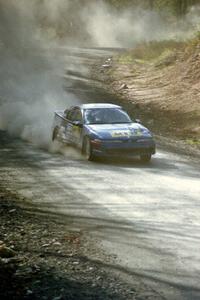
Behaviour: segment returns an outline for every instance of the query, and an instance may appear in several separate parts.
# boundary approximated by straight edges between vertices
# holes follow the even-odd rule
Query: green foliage
[[[119,62],[127,63],[131,63],[135,60],[139,60],[141,62],[149,62],[151,61],[156,62],[160,62],[173,57],[176,52],[177,51],[181,49],[185,44],[182,42],[177,42],[173,40],[165,40],[167,41],[162,41],[160,42],[154,41],[146,43],[142,43],[132,50],[127,52],[121,56],[120,55]]]
[[[192,146],[200,146],[200,139],[188,139],[187,138],[186,143]]]
[[[200,39],[200,31],[197,31],[196,36],[197,41],[198,40],[199,43]]]
[[[130,6],[132,1],[128,0],[122,0],[124,1],[116,0],[107,0],[107,4],[108,3],[116,8],[123,8],[129,6]]]
[[[139,6],[148,9],[160,10],[162,11],[164,10],[175,15],[180,16],[184,15],[186,13],[190,6],[194,5],[199,3],[199,0],[104,0],[108,3],[118,9],[123,9],[125,8]]]
[[[197,31],[194,37],[194,38],[187,40],[185,50],[185,56],[190,56],[191,54],[194,50],[195,49],[198,47],[199,49],[200,45],[200,31]]]

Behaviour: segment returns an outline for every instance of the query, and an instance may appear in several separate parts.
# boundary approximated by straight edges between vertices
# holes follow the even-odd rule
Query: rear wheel
[[[140,157],[141,161],[146,163],[150,162],[151,158],[151,154],[142,154],[144,155],[140,155]]]
[[[90,137],[86,137],[84,140],[83,149],[83,153],[88,161],[90,161],[94,160],[94,156],[93,154],[91,142],[89,138]]]

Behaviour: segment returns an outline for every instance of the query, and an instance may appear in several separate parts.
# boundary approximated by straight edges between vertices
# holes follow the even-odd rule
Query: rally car
[[[100,104],[85,104],[71,107],[71,108],[64,111],[56,111],[53,126],[52,141],[57,140],[63,143],[69,144],[79,148],[89,161],[97,157],[105,157],[139,155],[142,161],[149,162],[153,154],[155,154],[155,142],[150,131],[138,122],[136,121],[132,121],[128,114],[123,110],[121,106],[110,104],[98,103]]]

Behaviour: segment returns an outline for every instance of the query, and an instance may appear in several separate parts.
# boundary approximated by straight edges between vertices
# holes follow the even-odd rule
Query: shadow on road
[[[46,207],[41,205],[40,210],[34,206],[24,208],[29,215],[33,213],[42,218],[54,217],[55,222],[64,223],[69,226],[71,230],[75,230],[79,229],[83,236],[88,235],[97,240],[104,241],[108,239],[114,249],[119,245],[126,249],[134,243],[134,248],[141,252],[141,258],[146,249],[151,255],[159,255],[163,258],[174,255],[170,250],[170,239],[175,239],[180,241],[180,242],[186,239],[194,242],[198,248],[199,238],[191,233],[185,234],[178,233],[174,227],[174,224],[166,224],[171,229],[166,229],[165,225],[157,224],[160,229],[155,228],[146,222],[140,224],[136,223],[130,224],[129,222],[113,221],[107,219],[83,217],[78,215],[74,216],[63,214],[59,214],[54,212],[46,211]],[[156,264],[154,267],[145,269],[139,268],[136,264],[135,268],[127,266],[123,266],[113,259],[116,262],[107,262],[85,256],[80,256],[76,258],[83,262],[87,262],[100,266],[98,267],[109,271],[113,271],[124,278],[128,278],[128,281],[139,280],[152,284],[156,290],[158,285],[160,291],[160,285],[167,289],[169,293],[165,298],[161,292],[159,299],[186,299],[197,300],[200,296],[200,287],[194,283],[198,280],[197,279],[195,274],[177,273],[173,273],[170,269],[166,270],[158,270]],[[160,247],[160,243],[159,239],[162,238],[169,239],[169,245],[168,249]],[[52,256],[56,256],[60,254],[49,252],[45,255]],[[188,226],[184,225],[187,233]],[[158,247],[154,247],[156,243]],[[123,254],[126,255],[126,250]],[[136,254],[132,253],[133,257]],[[98,297],[94,299],[99,299]]]

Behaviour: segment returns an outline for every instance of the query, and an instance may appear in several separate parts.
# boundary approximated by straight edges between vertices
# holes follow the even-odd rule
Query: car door
[[[78,108],[76,108],[73,113],[72,118],[72,132],[71,130],[72,136],[72,143],[79,147],[82,145],[82,126],[81,126],[83,123],[82,113],[80,109]]]
[[[67,123],[68,125],[67,114],[65,110],[64,113],[60,113],[59,116],[59,123],[61,124],[58,124],[58,131],[59,139],[63,141],[64,142],[68,142],[66,138],[67,137],[66,133]]]
[[[73,137],[73,123],[75,111],[76,111],[75,108],[73,108],[69,109],[66,113],[66,118],[67,122],[66,122],[64,127],[66,128],[64,128],[65,134],[65,139],[67,143],[71,143],[72,144],[74,140]]]

